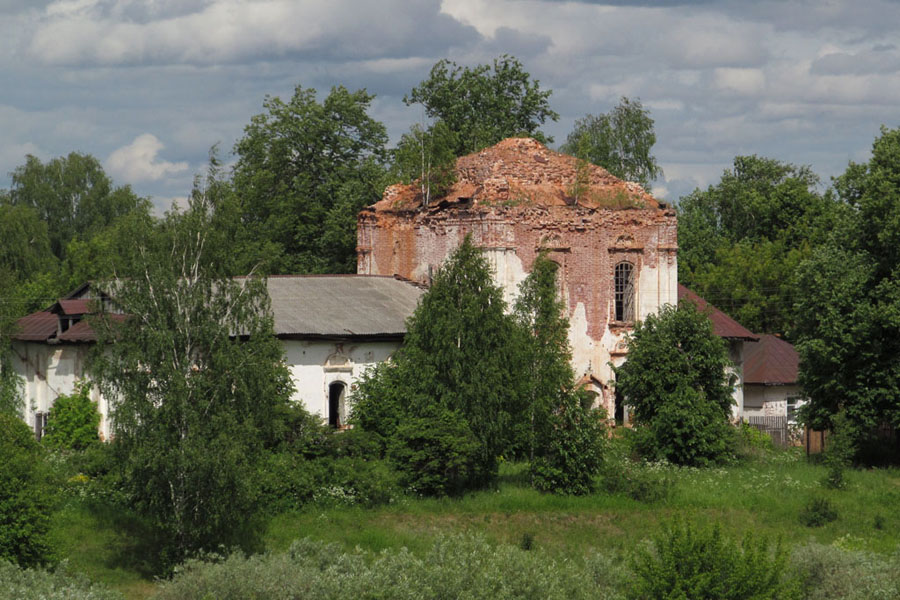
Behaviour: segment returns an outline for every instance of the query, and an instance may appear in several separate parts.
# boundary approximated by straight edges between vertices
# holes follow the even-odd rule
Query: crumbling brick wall
[[[639,185],[617,180],[604,170],[551,151],[531,139],[511,139],[476,154],[458,159],[456,183],[447,195],[425,207],[417,186],[391,186],[381,201],[360,213],[358,224],[358,273],[394,275],[425,283],[468,234],[485,252],[508,302],[514,300],[518,286],[542,250],[559,265],[560,288],[570,320],[570,340],[576,374],[599,394],[601,401],[611,413],[613,395],[608,385],[613,376],[608,363],[621,363],[625,354],[624,336],[632,324],[615,322],[613,276],[615,265],[625,260],[635,266],[636,319],[656,311],[661,304],[677,302],[677,240],[675,211],[646,194]]]

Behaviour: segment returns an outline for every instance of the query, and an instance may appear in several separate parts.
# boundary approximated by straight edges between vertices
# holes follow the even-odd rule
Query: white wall
[[[339,343],[331,341],[304,341],[284,340],[283,344],[288,368],[296,389],[292,398],[294,402],[301,402],[308,411],[327,420],[329,385],[337,380],[347,386],[346,402],[341,421],[346,422],[356,383],[367,369],[387,359],[401,345],[395,341],[383,341],[352,343]],[[91,346],[66,344],[55,345],[33,342],[14,342],[14,368],[23,380],[25,400],[24,420],[33,430],[36,413],[47,413],[58,396],[73,393],[77,382],[84,377],[85,361]],[[108,439],[111,431],[109,416],[111,407],[94,386],[91,394],[101,414],[100,433],[103,439]]]
[[[355,343],[338,343],[329,341],[284,340],[284,345],[287,364],[296,389],[293,396],[294,402],[301,402],[309,412],[320,415],[324,419],[328,418],[329,385],[337,380],[348,386],[348,409],[351,404],[355,384],[366,370],[387,359],[399,348],[399,342],[384,341]]]

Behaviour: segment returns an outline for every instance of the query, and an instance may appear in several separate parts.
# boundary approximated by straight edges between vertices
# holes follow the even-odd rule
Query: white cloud
[[[158,159],[157,155],[164,147],[161,141],[148,132],[137,137],[132,143],[114,150],[106,161],[106,165],[112,174],[129,183],[136,182],[157,181],[169,176],[185,172],[189,168],[188,163],[183,161],[175,163]]]
[[[714,70],[714,78],[715,86],[722,90],[732,92],[751,97],[761,95],[765,90],[765,74],[761,69],[753,68],[719,68]]]
[[[137,11],[138,3],[124,0],[104,4],[95,0],[67,0],[54,3],[47,10],[31,41],[30,52],[44,63],[58,65],[116,65],[185,63],[212,64],[239,62],[263,57],[282,58],[298,53],[328,59],[402,57],[420,51],[439,52],[452,45],[470,43],[479,36],[475,31],[440,13],[436,0],[408,4],[400,0],[392,0],[391,4],[350,0],[295,1],[291,0],[216,0],[179,10],[176,5],[168,3],[154,11]]]

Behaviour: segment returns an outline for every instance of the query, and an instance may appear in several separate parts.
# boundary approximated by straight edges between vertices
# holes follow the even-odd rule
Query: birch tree
[[[135,230],[134,254],[121,275],[106,286],[115,308],[94,322],[100,338],[92,367],[106,396],[113,399],[113,433],[124,485],[136,509],[151,523],[160,542],[163,566],[172,565],[201,550],[252,542],[255,508],[255,464],[268,445],[278,438],[292,387],[279,342],[275,338],[265,281],[254,276],[231,279],[227,239],[216,227],[217,205],[221,200],[222,184],[213,168],[205,185],[197,185],[184,212],[171,212],[155,230]]]

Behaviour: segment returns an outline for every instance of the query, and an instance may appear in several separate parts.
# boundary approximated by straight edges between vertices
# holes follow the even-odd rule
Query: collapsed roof
[[[387,188],[382,199],[369,209],[377,211],[403,211],[427,208],[438,209],[456,205],[474,208],[497,206],[569,206],[576,205],[594,209],[661,208],[666,206],[648,194],[639,183],[622,181],[601,167],[584,162],[574,157],[553,151],[532,138],[509,138],[479,152],[458,158],[455,167],[456,181],[444,195],[425,206],[420,183],[396,184]]]

